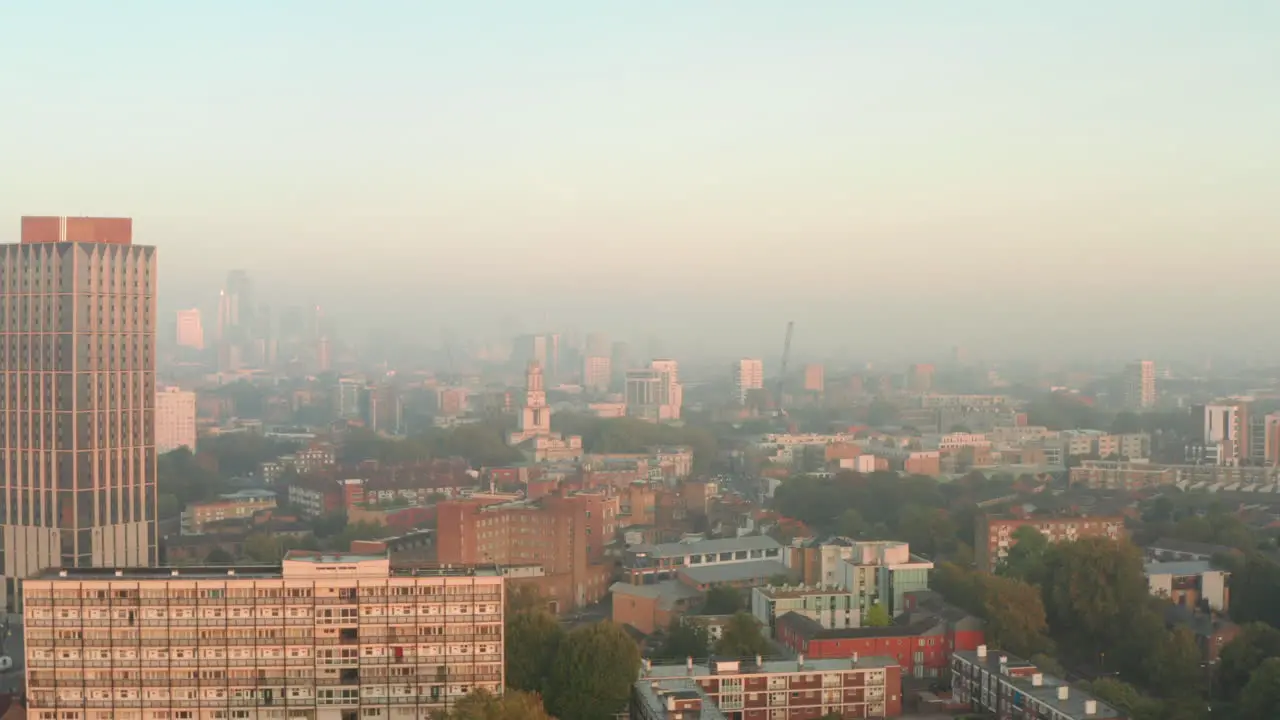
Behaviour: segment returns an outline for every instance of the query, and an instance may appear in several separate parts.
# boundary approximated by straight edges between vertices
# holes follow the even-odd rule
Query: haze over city
[[[853,346],[858,357],[943,352],[958,341],[992,355],[1051,353],[1118,360],[1159,351],[1199,358],[1213,342],[1242,357],[1279,347],[1264,327],[1279,296],[1271,276],[1280,259],[1280,87],[1279,10],[1274,3],[1242,2],[1216,13],[1200,2],[1044,3],[734,3],[280,3],[20,3],[3,9],[0,85],[9,101],[0,116],[1,218],[32,214],[132,215],[140,240],[160,247],[162,308],[209,305],[228,269],[246,268],[271,303],[321,303],[353,333],[382,326],[437,341],[443,328],[467,336],[495,336],[506,321],[531,332],[567,325],[639,338],[659,333],[672,353],[711,357],[775,351],[786,319],[800,322],[799,351],[818,356]]]
[[[609,2],[10,1],[0,6],[0,467],[0,720],[1277,720],[1280,716],[1280,333],[1280,3],[774,0]]]

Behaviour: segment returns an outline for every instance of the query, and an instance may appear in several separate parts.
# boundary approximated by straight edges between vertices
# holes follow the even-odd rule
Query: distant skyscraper
[[[650,362],[650,369],[658,372],[660,380],[658,403],[658,420],[679,420],[681,416],[682,402],[682,386],[679,381],[678,370],[678,364],[675,360],[667,359],[655,359]]]
[[[611,360],[611,371],[614,377],[614,383],[619,386],[623,385],[627,371],[633,369],[630,348],[628,343],[620,341],[616,341],[611,344],[610,354]]]
[[[1155,407],[1157,400],[1156,375],[1155,362],[1148,360],[1142,360],[1130,364],[1125,370],[1124,379],[1124,386],[1125,406],[1132,410],[1145,410]]]
[[[200,311],[196,309],[178,310],[176,320],[176,340],[178,346],[199,350],[204,349],[204,333]]]
[[[1200,438],[1191,444],[1188,460],[1197,463],[1224,466],[1238,466],[1247,455],[1247,425],[1248,403],[1226,401],[1216,404],[1193,407],[1193,415],[1200,423]]]
[[[358,420],[361,416],[361,400],[365,385],[364,381],[356,378],[339,378],[337,386],[335,400],[335,411],[340,418]]]
[[[535,362],[541,367],[546,367],[548,358],[548,341],[547,336],[543,335],[528,334],[517,337],[513,345],[512,362],[521,368],[527,368],[530,362]]]
[[[624,394],[627,414],[632,417],[655,422],[659,420],[659,399],[661,395],[662,373],[652,369],[631,369],[625,373]]]
[[[910,366],[907,379],[907,390],[911,392],[920,393],[926,393],[932,390],[935,367],[931,364],[915,364]]]
[[[19,580],[49,567],[142,566],[156,563],[155,337],[156,333],[156,248],[132,244],[132,221],[124,218],[23,217],[20,243],[0,246],[0,318],[0,419],[0,466],[4,471],[0,515],[5,606],[14,611]]]
[[[804,388],[806,392],[821,393],[825,391],[825,372],[823,364],[807,364],[804,369]]]
[[[764,376],[763,361],[759,359],[744,358],[735,362],[732,366],[732,380],[734,388],[734,397],[738,404],[746,404],[749,393],[753,390],[764,389]]]
[[[583,387],[590,392],[607,392],[610,386],[612,377],[611,370],[611,359],[607,356],[589,356],[584,359],[583,368]]]
[[[317,341],[316,346],[316,365],[319,372],[326,372],[330,371],[332,367],[331,348],[331,343],[328,337],[321,336]]]
[[[228,273],[225,289],[225,294],[229,301],[229,327],[249,329],[253,327],[256,317],[255,313],[256,309],[253,285],[246,271],[242,270],[233,270]]]
[[[176,387],[168,387],[160,390],[156,395],[155,411],[156,445],[157,453],[166,453],[185,446],[193,452],[196,448],[197,435],[196,420],[196,397],[194,392],[184,391]]]
[[[598,332],[588,333],[586,340],[585,353],[586,356],[602,357],[610,357],[611,349],[610,343],[606,334]]]

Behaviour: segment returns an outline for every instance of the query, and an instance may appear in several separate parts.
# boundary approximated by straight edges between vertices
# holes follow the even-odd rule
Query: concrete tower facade
[[[50,567],[143,566],[156,563],[156,449],[155,445],[156,359],[156,248],[132,244],[132,220],[123,218],[23,217],[20,243],[0,246],[0,406],[4,432],[0,434],[0,466],[4,470],[0,507],[0,559],[4,577],[3,598],[7,609],[17,609],[20,580]]]

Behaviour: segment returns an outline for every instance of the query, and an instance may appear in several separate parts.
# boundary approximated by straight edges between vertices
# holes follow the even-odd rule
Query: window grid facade
[[[236,578],[232,575],[189,577],[190,569],[168,580],[37,578],[24,583],[29,710],[36,720],[351,720],[361,718],[427,718],[479,688],[499,693],[503,685],[502,579],[499,575],[389,571],[382,577],[317,577],[318,573],[292,572],[271,577]]]
[[[143,566],[156,563],[155,332],[156,248],[132,244],[129,219],[79,218],[23,218],[22,243],[0,245],[0,467],[5,472],[0,493],[0,560],[5,578],[2,593],[6,609],[18,612],[19,581],[48,567]]]

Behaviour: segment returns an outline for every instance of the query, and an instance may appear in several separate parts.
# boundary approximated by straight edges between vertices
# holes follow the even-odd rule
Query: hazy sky
[[[490,331],[508,314],[528,329],[608,327],[637,339],[660,332],[675,351],[776,352],[786,318],[796,319],[798,351],[866,347],[868,354],[927,352],[958,343],[1004,351],[1051,340],[1068,348],[1146,354],[1234,338],[1254,348],[1278,348],[1274,319],[1280,299],[1280,4],[1271,0],[1121,0],[1114,2],[768,0],[526,1],[10,1],[0,9],[0,240],[13,240],[21,214],[131,214],[137,239],[161,247],[162,302],[169,307],[203,301],[232,266],[245,268],[279,301],[316,299],[348,318],[386,309],[411,328]]]

